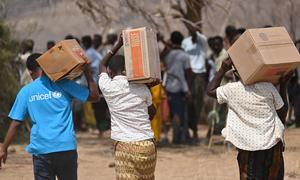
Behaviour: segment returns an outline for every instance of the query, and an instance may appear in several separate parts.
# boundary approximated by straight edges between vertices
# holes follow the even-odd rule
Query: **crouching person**
[[[27,60],[27,68],[30,70],[32,78],[35,80],[21,89],[18,94],[11,110],[8,116],[12,119],[4,142],[0,147],[0,169],[1,167],[1,162],[5,163],[7,156],[7,150],[17,132],[17,129],[25,118],[29,115],[32,121],[32,126],[30,136],[30,144],[26,147],[26,151],[33,155],[34,176],[35,180],[53,180],[57,177],[58,180],[77,180],[77,151],[76,138],[73,125],[72,112],[71,104],[73,99],[77,99],[83,102],[88,101],[95,101],[99,100],[99,96],[96,85],[92,78],[89,68],[85,69],[84,73],[88,83],[88,88],[81,86],[70,80],[65,79],[57,82],[53,82],[43,73],[39,78],[37,75],[40,70],[39,66],[36,60],[42,54],[31,54]]]
[[[99,87],[108,105],[111,116],[111,137],[115,142],[115,165],[116,175],[118,180],[129,179],[150,180],[154,179],[154,174],[156,163],[156,148],[154,142],[154,135],[151,128],[151,124],[150,120],[154,117],[156,110],[152,103],[152,98],[149,88],[144,84],[135,84],[128,82],[124,72],[125,68],[125,64],[124,57],[120,55],[114,55],[124,43],[120,35],[118,42],[113,48],[103,59],[100,65]]]
[[[225,61],[223,61],[221,68],[216,74],[212,81],[208,85],[208,95],[217,99],[220,104],[226,103],[229,109],[227,119],[227,126],[221,131],[227,141],[231,142],[238,150],[238,157],[237,157],[240,175],[240,179],[244,180],[248,179],[267,180],[282,180],[284,177],[284,161],[283,157],[284,141],[284,124],[287,112],[288,106],[286,91],[287,84],[291,76],[290,73],[280,79],[279,92],[277,90],[271,83],[265,82],[261,82],[250,85],[244,85],[242,81],[240,81],[238,72],[234,70],[233,73],[237,81],[220,86],[222,79],[227,71],[231,69],[233,64],[229,58]]]

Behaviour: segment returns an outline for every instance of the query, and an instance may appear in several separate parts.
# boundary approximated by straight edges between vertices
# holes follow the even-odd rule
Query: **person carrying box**
[[[12,142],[22,121],[29,115],[33,124],[30,135],[30,144],[26,147],[26,151],[33,155],[34,176],[35,180],[52,180],[56,177],[60,180],[77,180],[77,147],[76,138],[73,125],[72,110],[72,100],[77,99],[83,102],[88,100],[91,101],[99,101],[99,96],[97,87],[92,78],[89,66],[85,66],[87,67],[84,71],[88,84],[88,88],[81,86],[70,80],[66,79],[60,80],[56,82],[51,81],[44,73],[29,84],[23,87],[19,92],[12,108],[8,116],[12,119],[4,142],[0,147],[0,169],[2,161],[5,164],[7,157],[7,149]],[[39,65],[36,61],[42,54],[31,54],[27,60],[27,68],[32,71],[39,71]],[[32,76],[36,73],[31,73],[32,77]]]
[[[279,91],[269,82],[261,82],[250,85],[244,85],[240,79],[238,73],[235,69],[234,74],[237,81],[220,86],[222,80],[226,72],[232,69],[232,63],[231,59],[223,61],[222,66],[208,86],[207,94],[212,97],[217,99],[218,103],[221,104],[226,103],[229,108],[226,127],[222,131],[223,136],[238,149],[238,157],[237,157],[240,175],[240,179],[284,179],[284,162],[282,153],[284,149],[284,140],[283,136],[284,132],[284,125],[288,107],[287,94],[286,95],[287,84],[291,76],[291,73],[281,78],[279,86],[280,86]]]
[[[100,63],[99,87],[108,105],[111,116],[111,137],[115,142],[115,164],[116,176],[118,180],[127,179],[141,179],[146,180],[154,179],[154,174],[156,163],[156,148],[154,142],[154,135],[152,130],[150,121],[154,116],[156,111],[154,106],[149,88],[144,84],[129,83],[127,78],[124,74],[125,66],[124,56],[114,54],[123,46],[122,36],[120,35],[119,40],[112,50],[108,52]],[[156,82],[151,85],[157,85],[160,82]]]

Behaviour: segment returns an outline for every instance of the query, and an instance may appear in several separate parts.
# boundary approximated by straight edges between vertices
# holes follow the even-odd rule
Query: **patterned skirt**
[[[157,154],[155,145],[152,140],[142,140],[144,141],[130,142],[121,142],[117,141],[115,145],[115,167],[117,180],[153,180],[155,179],[154,175],[156,163]]]

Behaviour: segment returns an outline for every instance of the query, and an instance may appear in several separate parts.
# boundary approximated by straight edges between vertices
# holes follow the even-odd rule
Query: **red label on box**
[[[132,64],[132,68],[133,76],[134,78],[143,77],[144,73],[143,65],[142,60],[142,52],[141,41],[140,32],[138,31],[134,31],[130,32],[130,38],[131,50]]]

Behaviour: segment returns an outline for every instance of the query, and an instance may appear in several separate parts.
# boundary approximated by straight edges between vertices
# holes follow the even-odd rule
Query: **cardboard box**
[[[73,79],[79,76],[83,71],[88,61],[88,59],[85,55],[84,51],[77,42],[78,41],[71,39],[73,40],[64,40],[58,43],[53,47],[42,55],[37,61],[40,65],[41,67],[47,75],[52,81],[57,81],[64,78],[71,79]]]
[[[243,82],[248,85],[257,82],[264,82],[262,81],[271,82],[276,84],[281,76],[296,68],[300,63],[300,58],[299,53],[288,33],[284,27],[275,27],[271,28],[250,29],[243,33],[237,41],[229,48],[228,52],[232,60],[234,65],[239,73]]]
[[[158,45],[156,36],[156,32],[149,28],[144,27],[142,28],[133,29],[127,30],[123,30],[123,36],[124,50],[126,71],[126,75],[128,78],[128,80],[137,83],[148,83],[152,82],[156,79],[161,79],[160,62],[159,56]]]

